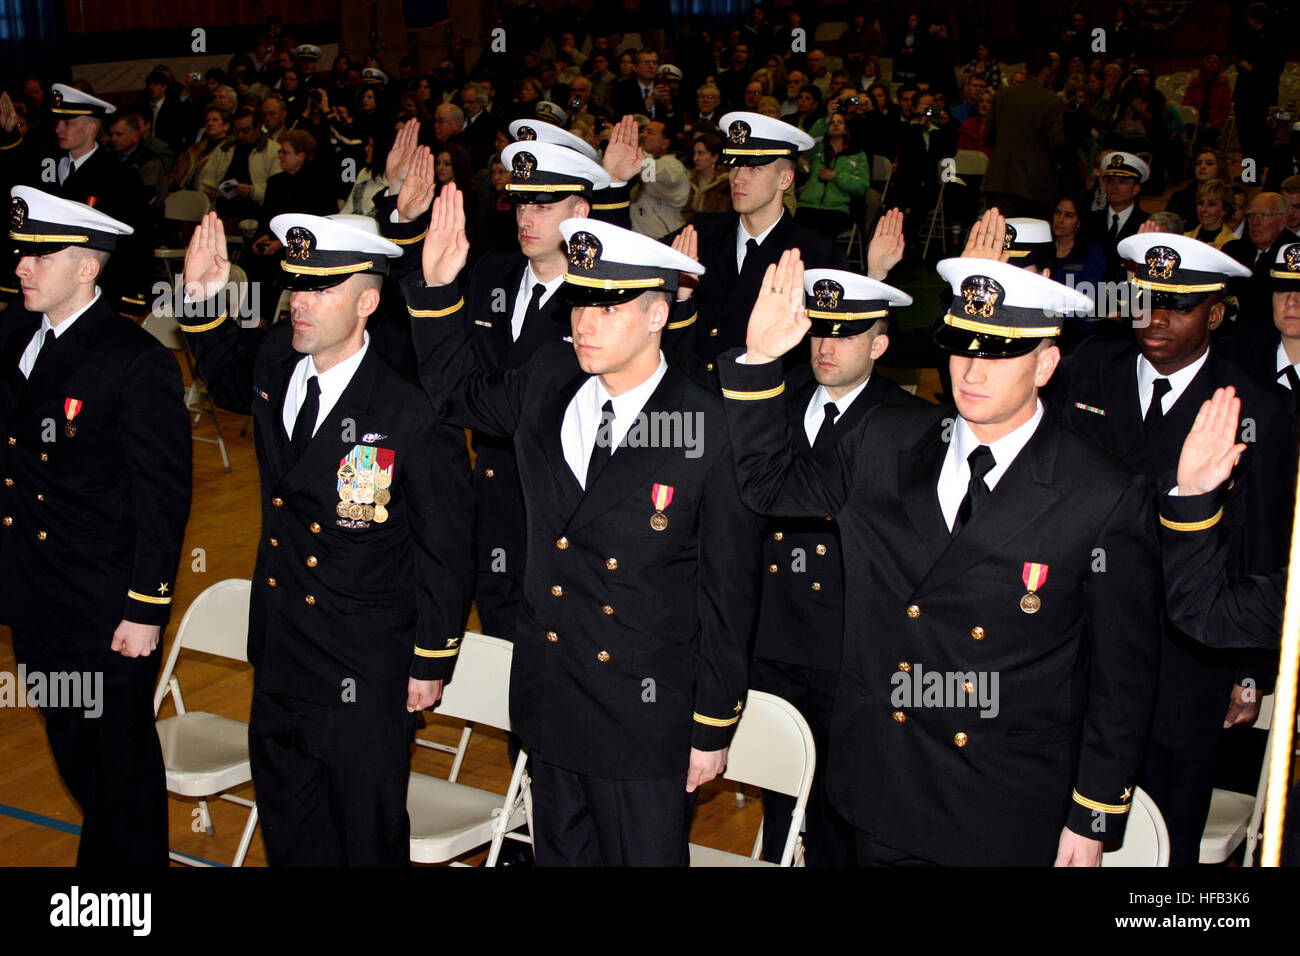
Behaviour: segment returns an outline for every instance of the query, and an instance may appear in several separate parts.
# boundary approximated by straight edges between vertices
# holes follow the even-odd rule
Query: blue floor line
[[[79,835],[82,829],[79,825],[0,803],[0,814],[16,819],[73,835]],[[215,867],[226,867],[227,865],[177,851],[172,851],[178,855],[199,863]]]

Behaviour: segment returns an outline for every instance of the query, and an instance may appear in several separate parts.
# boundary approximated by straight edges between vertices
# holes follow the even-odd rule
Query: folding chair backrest
[[[153,309],[143,321],[142,326],[145,330],[167,348],[174,351],[184,351],[185,345],[176,317],[170,314],[170,309],[163,311]]]
[[[1186,125],[1193,126],[1197,124],[1199,120],[1199,112],[1196,107],[1187,105],[1179,105],[1177,108],[1180,115]]]
[[[891,158],[876,153],[872,157],[872,180],[878,182],[887,182],[891,177],[893,169]]]
[[[728,752],[727,767],[724,776],[731,780],[794,796],[811,780],[816,761],[815,748],[810,728],[798,710],[782,698],[764,692],[750,690],[745,708]]]
[[[1160,811],[1148,794],[1140,788],[1135,788],[1133,794],[1122,847],[1102,854],[1102,867],[1167,867],[1169,863],[1170,844],[1167,827]]]
[[[955,155],[955,171],[958,176],[981,176],[986,173],[989,161],[989,157],[983,152],[979,150],[958,150]]]
[[[251,581],[244,579],[226,579],[209,586],[192,601],[181,621],[167,659],[162,669],[154,698],[154,711],[157,715],[182,648],[247,662],[247,643]]]
[[[169,194],[165,199],[164,214],[166,219],[182,222],[198,223],[211,208],[211,205],[206,195],[196,190],[181,190]]]
[[[243,314],[249,298],[250,292],[249,280],[246,271],[241,266],[232,263],[230,267],[229,283],[233,286],[233,292],[237,293],[240,314]]]
[[[435,709],[439,714],[505,730],[511,730],[509,711],[509,690],[512,644],[505,640],[466,630],[460,641],[454,676],[445,684],[442,700]]]

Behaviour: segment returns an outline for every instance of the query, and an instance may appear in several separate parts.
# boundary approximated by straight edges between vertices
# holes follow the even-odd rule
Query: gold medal
[[[347,518],[349,515],[350,504],[347,500],[340,501],[336,507],[336,512],[339,517]]]
[[[375,513],[375,507],[369,504],[363,504],[361,512],[361,519],[367,521],[373,520]]]
[[[364,485],[358,489],[355,498],[357,502],[363,505],[371,504],[374,502],[375,492],[373,485]]]
[[[65,425],[65,435],[70,438],[75,436],[77,432],[76,426],[69,420]]]
[[[388,504],[391,499],[391,493],[387,490],[383,488],[379,488],[374,495],[374,504],[381,506]]]
[[[392,482],[392,477],[387,471],[381,471],[375,474],[374,481],[376,489],[386,489],[390,487]]]
[[[665,514],[660,511],[656,511],[652,516],[650,520],[650,524],[653,530],[662,531],[668,527],[668,520]]]
[[[363,511],[363,505],[356,503],[349,504],[349,511],[348,515],[351,519],[356,520],[361,518]]]
[[[1042,607],[1042,599],[1032,591],[1022,596],[1020,600],[1020,607],[1023,612],[1027,614],[1034,614]]]
[[[373,521],[377,523],[383,523],[387,521],[389,516],[387,508],[381,504],[375,506],[373,510]]]

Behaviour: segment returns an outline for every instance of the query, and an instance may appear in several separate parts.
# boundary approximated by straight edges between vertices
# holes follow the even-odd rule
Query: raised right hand
[[[8,92],[0,93],[0,128],[6,133],[10,133],[16,128],[17,122],[17,113]]]
[[[385,175],[388,181],[390,191],[395,195],[399,194],[417,146],[420,125],[418,120],[413,119],[408,121],[397,135],[388,155],[385,170]]]
[[[414,221],[431,207],[436,190],[435,163],[429,148],[421,146],[417,148],[409,164],[408,171],[399,193],[396,206],[399,222],[407,222]]]
[[[791,248],[783,253],[779,262],[768,266],[757,298],[750,317],[746,335],[747,360],[748,364],[760,364],[776,360],[798,344],[812,324],[805,313],[803,279],[804,268],[798,248]]]
[[[1229,479],[1237,458],[1248,448],[1245,444],[1237,442],[1237,427],[1241,404],[1232,386],[1216,389],[1211,399],[1203,403],[1195,421],[1183,444],[1178,464],[1177,481],[1180,495],[1192,496],[1209,493]]]
[[[433,203],[429,229],[422,246],[422,266],[425,283],[431,287],[448,285],[455,281],[467,261],[469,245],[465,230],[465,220],[463,197],[453,182],[448,182]]]
[[[215,294],[229,282],[230,264],[226,256],[226,242],[223,224],[215,212],[209,212],[200,221],[193,234],[186,252],[183,270],[185,289],[192,301],[203,301]]]

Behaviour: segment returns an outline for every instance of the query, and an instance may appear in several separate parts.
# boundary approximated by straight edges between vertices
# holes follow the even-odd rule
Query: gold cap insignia
[[[586,232],[576,232],[569,241],[569,262],[571,266],[585,270],[593,269],[602,249],[600,242],[593,234]]]
[[[16,230],[22,229],[25,223],[28,212],[28,207],[26,203],[23,199],[15,197],[11,202],[11,227]]]
[[[63,103],[63,96],[62,92],[58,90],[54,90],[52,94],[52,103],[54,107],[60,107]]]
[[[1145,261],[1150,278],[1158,280],[1169,280],[1181,262],[1181,258],[1175,250],[1166,246],[1154,246],[1148,250],[1145,256]]]
[[[1006,223],[1003,242],[1003,250],[1010,250],[1016,238],[1017,234],[1015,227],[1008,223]]]
[[[1108,163],[1108,168],[1114,170],[1119,169],[1123,169],[1124,165],[1124,159],[1120,154],[1116,153],[1111,155],[1111,157]]]
[[[823,279],[816,282],[813,287],[813,292],[818,309],[834,309],[838,308],[840,300],[844,293],[844,287],[839,283],[830,279]]]
[[[1285,264],[1288,271],[1295,272],[1300,272],[1300,244],[1291,244],[1285,248],[1283,255]]]
[[[535,141],[537,137],[536,131],[530,126],[519,126],[517,137],[517,141]]]
[[[295,226],[288,230],[286,234],[286,255],[287,259],[306,260],[310,259],[311,253],[316,245],[316,238],[312,232],[305,227]]]
[[[732,144],[739,145],[743,145],[748,139],[751,133],[751,128],[748,123],[738,120],[730,124],[728,131],[729,139]]]
[[[519,179],[525,181],[529,180],[537,165],[537,160],[532,154],[525,151],[517,152],[512,161],[512,174]]]
[[[964,280],[960,288],[965,300],[964,310],[967,315],[988,318],[992,317],[997,304],[1005,294],[1003,287],[995,280],[986,276],[974,275]]]

